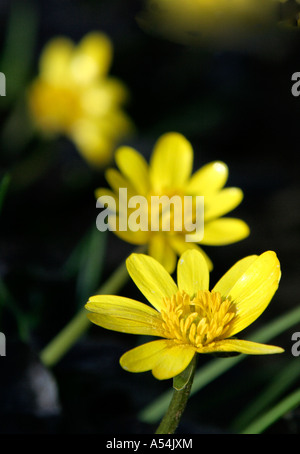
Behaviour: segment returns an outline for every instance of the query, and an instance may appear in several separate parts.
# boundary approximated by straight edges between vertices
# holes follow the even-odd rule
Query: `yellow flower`
[[[92,165],[101,166],[105,165],[111,160],[112,152],[117,144],[131,129],[131,122],[127,116],[122,110],[122,105],[126,100],[128,95],[127,90],[121,82],[107,75],[112,59],[112,43],[106,35],[98,32],[91,32],[85,36],[77,46],[70,39],[63,37],[54,38],[46,46],[41,55],[39,65],[39,74],[30,87],[28,93],[28,104],[31,115],[36,128],[45,134],[50,136],[62,134],[69,138],[75,145],[86,161]]]
[[[246,257],[236,263],[218,282],[209,292],[209,270],[202,254],[194,250],[190,250],[183,253],[178,262],[177,269],[177,285],[161,264],[151,257],[141,254],[132,254],[127,260],[127,268],[131,277],[139,289],[154,308],[148,305],[125,297],[101,295],[91,297],[85,307],[91,313],[87,315],[92,322],[107,329],[134,334],[156,336],[164,338],[143,344],[125,353],[120,360],[121,367],[131,372],[141,372],[152,370],[153,375],[159,379],[167,379],[176,376],[186,368],[196,353],[233,352],[256,355],[280,353],[284,350],[274,346],[231,338],[256,320],[267,307],[278,287],[281,274],[279,262],[275,253],[269,250],[259,256],[255,255]]]
[[[95,191],[97,198],[107,195],[113,197],[117,207],[119,200],[119,188],[127,188],[128,199],[139,194],[149,200],[154,196],[162,197],[167,195],[170,199],[175,195],[179,195],[183,200],[186,195],[191,197],[204,196],[204,236],[201,230],[200,235],[195,231],[190,236],[193,241],[186,242],[186,232],[183,227],[181,231],[170,228],[169,232],[160,226],[156,232],[149,226],[148,230],[133,231],[129,228],[121,230],[117,226],[127,221],[131,211],[124,209],[125,201],[119,208],[117,215],[116,229],[112,228],[119,237],[132,244],[148,246],[148,254],[157,259],[170,273],[175,270],[177,257],[187,249],[194,248],[203,251],[197,244],[220,246],[233,243],[246,238],[249,234],[249,229],[246,223],[238,218],[222,217],[239,205],[243,197],[241,189],[232,187],[224,189],[228,175],[228,167],[222,162],[210,162],[191,175],[193,163],[193,150],[191,145],[183,135],[174,132],[165,134],[158,139],[148,165],[142,155],[130,147],[121,147],[116,151],[115,158],[119,170],[112,168],[106,170],[106,179],[114,191],[102,188]],[[148,217],[151,218],[151,202],[148,206]],[[209,258],[205,255],[211,270],[212,264]],[[177,215],[174,210],[173,216]]]
[[[234,47],[245,44],[245,38],[251,33],[255,33],[257,37],[261,32],[260,27],[270,24],[275,24],[279,1],[269,0],[184,0],[147,0],[146,9],[140,16],[139,20],[140,24],[144,29],[159,32],[169,38],[184,43],[207,41],[212,44]]]

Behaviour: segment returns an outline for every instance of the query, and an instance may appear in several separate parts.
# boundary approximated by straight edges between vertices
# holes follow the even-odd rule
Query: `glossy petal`
[[[213,245],[217,246],[230,244],[244,239],[249,235],[250,231],[248,225],[243,221],[239,219],[231,218],[221,218],[209,222],[205,224],[204,229],[204,235],[201,244],[208,245]]]
[[[238,352],[243,354],[254,355],[276,354],[285,351],[281,348],[276,346],[258,343],[253,342],[244,340],[232,339],[226,339],[224,340],[218,341],[209,345],[201,350],[201,353],[224,352]]]
[[[214,292],[218,292],[225,297],[229,295],[231,289],[236,283],[239,279],[246,271],[249,267],[258,257],[257,255],[252,255],[244,258],[235,263],[223,276],[216,284],[213,289]]]
[[[178,133],[167,133],[158,139],[151,157],[150,166],[150,179],[152,184],[153,192],[156,194],[164,194],[164,191],[172,190],[182,188],[191,174],[193,162],[193,150],[191,145],[184,136]]]
[[[160,359],[152,369],[152,373],[154,377],[160,380],[169,379],[174,377],[184,371],[188,365],[189,365],[195,354],[195,350],[192,346],[181,344],[176,344],[161,352]]]
[[[116,151],[115,158],[117,164],[122,173],[131,183],[135,190],[136,190],[137,194],[145,196],[149,189],[149,178],[148,165],[142,155],[132,148],[123,146]]]
[[[120,361],[121,366],[126,370],[132,372],[144,372],[150,370],[152,370],[153,375],[160,380],[172,378],[182,372],[188,365],[192,359],[195,353],[194,349],[188,346],[175,344],[172,340],[159,340],[147,343],[126,352],[121,358]]]
[[[160,336],[162,335],[161,324],[162,323],[160,315],[156,310],[142,303],[128,298],[111,295],[98,295],[90,298],[85,307],[91,314],[88,315],[89,319],[94,323],[108,329],[127,333]]]
[[[191,297],[196,294],[198,290],[209,290],[209,272],[208,268],[207,263],[204,257],[200,252],[193,249],[191,249],[184,252],[181,256],[178,262],[177,271],[177,281],[179,290],[183,290],[191,296]]]
[[[151,257],[143,254],[131,254],[126,261],[127,269],[133,281],[149,302],[158,310],[160,310],[163,297],[170,297],[176,293],[178,289],[177,286],[170,275],[161,264]]]
[[[210,272],[213,268],[213,264],[209,257],[208,256],[203,250],[203,249],[196,244],[191,242],[187,242],[184,240],[184,236],[180,235],[174,235],[169,241],[175,251],[176,251],[177,255],[181,256],[182,253],[187,250],[193,249],[199,251],[204,257],[206,261],[209,270]]]
[[[190,179],[185,189],[187,194],[204,195],[204,196],[213,194],[220,190],[225,184],[227,180],[228,176],[228,168],[226,164],[222,162],[216,161],[207,164],[202,167],[196,172],[193,175]]]
[[[161,263],[168,273],[172,274],[176,266],[177,258],[176,254],[173,249],[170,245],[166,237],[166,235],[158,233],[159,234],[152,234],[150,237],[148,251],[149,255],[156,259],[160,263]]]
[[[232,336],[247,327],[259,317],[266,308],[271,300],[278,287],[281,275],[280,264],[276,255],[273,251],[267,251],[254,260],[229,291],[227,295],[223,294],[224,297],[229,297],[234,303],[236,310],[236,316],[231,323],[231,328],[226,334],[227,337]]]
[[[224,215],[236,208],[241,202],[243,198],[243,193],[241,189],[237,188],[226,188],[213,195],[207,196],[204,199],[204,218],[206,222],[213,219]]]

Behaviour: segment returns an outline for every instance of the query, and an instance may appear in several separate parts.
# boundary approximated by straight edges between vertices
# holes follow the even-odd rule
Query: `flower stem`
[[[192,385],[196,367],[196,354],[190,364],[184,372],[178,377],[183,376],[187,377],[187,380],[183,386],[179,388],[173,385],[174,389],[173,396],[169,406],[160,424],[155,433],[156,434],[174,434],[176,430],[181,419],[182,415],[184,411],[189,397]]]
[[[53,367],[87,330],[90,324],[86,311],[83,307],[75,316],[62,330],[40,353],[40,358],[44,365],[48,367]],[[116,292],[125,284],[129,277],[124,261],[121,264],[108,279],[94,294],[113,294]]]

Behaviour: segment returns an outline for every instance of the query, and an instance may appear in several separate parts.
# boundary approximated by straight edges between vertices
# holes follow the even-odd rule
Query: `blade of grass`
[[[4,308],[4,307],[8,309],[13,315],[16,321],[19,336],[22,341],[27,342],[30,337],[30,329],[28,319],[26,315],[21,310],[7,288],[2,279],[0,279],[0,309]]]
[[[103,269],[106,249],[107,236],[106,232],[100,232],[94,227],[89,234],[87,239],[86,246],[83,250],[80,259],[80,263],[77,281],[77,296],[80,306],[82,306],[82,301],[86,301],[88,298],[99,286]]]
[[[292,359],[289,363],[281,372],[277,374],[256,399],[252,401],[250,405],[241,412],[232,423],[231,428],[233,432],[241,432],[256,418],[280,397],[299,378],[299,365],[297,359]]]
[[[6,75],[7,84],[6,97],[2,99],[8,104],[15,100],[20,93],[25,88],[33,60],[34,50],[34,46],[36,38],[37,28],[37,14],[35,6],[32,2],[15,1],[11,3],[10,17],[8,23],[8,25],[1,62],[1,71]]]
[[[273,424],[283,416],[290,411],[294,409],[300,405],[300,389],[298,389],[286,397],[272,408],[257,419],[251,424],[244,429],[240,434],[260,434]]]

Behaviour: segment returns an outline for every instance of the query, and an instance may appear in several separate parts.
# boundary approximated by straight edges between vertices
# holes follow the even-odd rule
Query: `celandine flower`
[[[183,253],[178,262],[177,269],[177,285],[161,264],[151,257],[141,254],[132,254],[127,260],[127,268],[131,277],[139,289],[154,308],[142,303],[125,297],[101,295],[91,297],[85,307],[91,313],[87,315],[92,322],[107,329],[134,334],[156,336],[163,338],[139,346],[125,353],[120,360],[121,367],[131,372],[141,372],[152,370],[153,375],[159,379],[167,379],[176,376],[186,368],[196,353],[233,352],[256,355],[282,353],[283,348],[232,338],[257,319],[266,308],[278,287],[281,274],[279,262],[275,253],[271,251],[258,255],[249,256],[237,262],[219,281],[209,292],[209,272],[206,261],[201,253],[195,250],[190,250]]]
[[[146,10],[140,15],[139,22],[144,29],[160,33],[170,39],[184,43],[199,42],[207,42],[221,46],[237,47],[246,44],[246,38],[252,35],[257,37],[267,25],[276,23],[276,12],[279,7],[279,3],[274,0],[184,0],[147,0],[146,5]]]
[[[97,198],[107,195],[114,198],[116,206],[120,205],[116,215],[116,227],[112,228],[119,237],[128,242],[137,245],[148,245],[148,254],[156,258],[170,273],[175,269],[177,256],[187,249],[194,248],[203,251],[198,244],[219,246],[233,243],[246,238],[249,234],[249,228],[245,222],[239,219],[227,217],[221,217],[239,205],[243,198],[243,193],[241,189],[232,187],[224,189],[228,176],[228,167],[222,162],[212,162],[205,165],[192,175],[193,159],[193,149],[188,140],[182,135],[172,131],[160,137],[154,148],[149,165],[140,153],[130,147],[120,147],[115,154],[115,159],[119,170],[112,168],[106,171],[106,178],[113,191],[101,188],[95,191]],[[131,211],[127,209],[127,201],[119,202],[119,188],[127,188],[127,194],[128,200],[136,195],[145,197],[149,202],[146,208],[150,219],[153,196],[163,197],[167,195],[171,201],[172,196],[186,197],[204,196],[204,233],[195,231],[190,236],[189,242],[186,241],[186,232],[184,228],[180,231],[175,230],[171,221],[169,230],[164,230],[161,224],[156,231],[151,224],[147,230],[138,230],[132,231],[129,227],[122,230],[117,226],[126,224]],[[206,256],[210,269],[212,266],[210,259]],[[179,216],[174,209],[173,216]]]
[[[112,43],[106,35],[98,32],[91,32],[85,36],[77,46],[70,39],[63,37],[54,38],[46,46],[41,55],[39,65],[39,74],[29,89],[28,96],[28,104],[34,123],[39,130],[48,135],[64,135],[74,142],[79,151],[87,161],[93,165],[104,165],[111,159],[112,153],[116,145],[132,128],[131,121],[121,108],[128,96],[127,90],[122,82],[107,75],[112,59]]]

